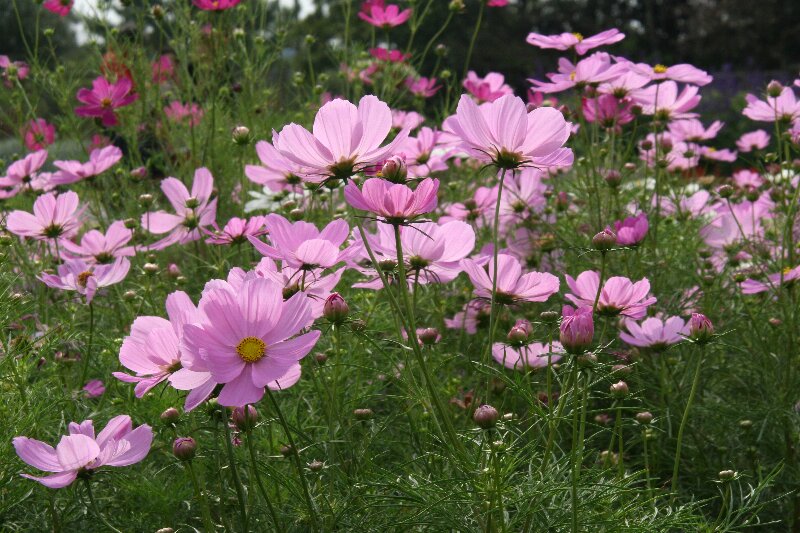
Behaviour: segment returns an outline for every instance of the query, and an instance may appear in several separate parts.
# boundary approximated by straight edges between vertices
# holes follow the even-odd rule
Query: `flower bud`
[[[178,265],[174,263],[170,263],[167,268],[167,275],[171,277],[176,278],[180,276],[181,275],[181,271],[179,266]]]
[[[307,466],[311,472],[318,472],[322,470],[324,466],[324,463],[317,460],[314,460],[307,464]]]
[[[124,220],[124,224],[125,228],[130,229],[137,229],[139,226],[139,222],[137,219],[133,218],[129,218]]]
[[[712,340],[714,333],[714,327],[710,320],[704,315],[700,313],[692,313],[689,323],[689,338],[698,344],[706,344]]]
[[[160,270],[159,269],[158,265],[154,263],[144,263],[143,268],[144,272],[151,275],[156,273]]]
[[[615,383],[610,386],[610,392],[613,398],[620,399],[626,397],[629,393],[629,387],[624,381],[620,381]]]
[[[407,176],[407,166],[404,158],[399,156],[393,156],[384,163],[381,172],[381,176],[385,179],[394,183],[403,184]]]
[[[598,362],[598,358],[594,353],[588,352],[590,353],[585,353],[578,356],[577,361],[580,367],[585,368],[590,368],[594,366]]]
[[[775,80],[771,80],[773,81],[769,82],[766,88],[767,95],[774,98],[778,97],[782,92],[784,88],[782,84]]]
[[[441,338],[438,329],[434,328],[424,328],[418,332],[418,338],[420,342],[424,345],[433,345],[439,342]]]
[[[498,411],[492,406],[487,404],[483,404],[476,409],[473,415],[473,420],[481,429],[490,429],[494,427],[500,415]]]
[[[191,437],[178,437],[173,444],[173,455],[181,461],[189,461],[195,457],[197,445],[195,440]]]
[[[353,416],[358,420],[368,420],[374,417],[374,413],[371,409],[367,408],[362,408],[353,410]]]
[[[617,237],[611,230],[607,228],[596,234],[592,239],[592,244],[595,249],[601,251],[605,251],[609,250],[615,246],[617,242]]]
[[[143,166],[140,166],[135,168],[130,171],[130,175],[132,178],[139,179],[145,178],[147,175],[147,168]]]
[[[358,333],[362,332],[366,330],[367,325],[365,321],[361,319],[355,319],[350,322],[350,327],[352,331]]]
[[[610,188],[615,189],[620,185],[622,181],[622,177],[620,172],[616,170],[607,170],[603,178],[606,183]]]
[[[243,146],[249,144],[251,140],[251,133],[249,128],[240,124],[239,126],[234,127],[231,133],[233,142],[238,145]]]
[[[729,198],[734,194],[734,190],[732,186],[727,184],[725,185],[721,185],[717,190],[718,195],[722,198]]]
[[[299,208],[294,208],[296,209],[293,209],[289,212],[289,216],[292,221],[297,221],[302,220],[305,214],[304,210]]]
[[[731,470],[724,470],[719,472],[719,477],[721,481],[729,481],[735,478],[736,474],[737,474],[735,471]]]
[[[185,206],[190,209],[195,209],[195,208],[199,207],[200,203],[198,199],[193,196],[189,196],[185,201]]]
[[[296,449],[293,447],[289,445],[282,445],[280,448],[280,452],[282,456],[287,457],[291,456],[296,454]]]
[[[335,324],[341,324],[349,316],[349,306],[342,296],[338,293],[334,291],[326,300],[323,307],[323,316],[329,321]]]
[[[152,205],[153,201],[153,196],[150,194],[141,194],[139,197],[139,202],[141,206],[146,207]]]
[[[448,7],[450,11],[455,12],[461,12],[465,9],[465,5],[463,0],[451,0]]]
[[[238,431],[247,432],[253,429],[258,421],[259,415],[256,409],[253,405],[247,404],[246,409],[242,407],[236,407],[232,413],[231,418]]]
[[[523,345],[527,342],[528,338],[528,332],[523,328],[516,326],[512,327],[507,336],[508,343],[514,346],[519,346]]]
[[[560,316],[558,312],[554,311],[545,311],[540,313],[540,318],[543,322],[548,323],[556,323]]]
[[[153,17],[157,20],[159,20],[163,19],[164,15],[164,10],[162,6],[160,5],[154,5],[151,9],[151,13]]]
[[[160,418],[163,422],[170,424],[177,422],[180,417],[180,413],[175,407],[170,407],[165,410],[161,413]]]
[[[646,425],[651,423],[654,417],[651,413],[647,411],[636,413],[635,417],[637,422],[641,424]]]
[[[594,333],[594,327],[592,314],[592,310],[586,307],[575,310],[568,306],[565,306],[564,313],[560,327],[560,334],[559,339],[562,345],[568,353],[575,355],[583,353],[591,346]]]

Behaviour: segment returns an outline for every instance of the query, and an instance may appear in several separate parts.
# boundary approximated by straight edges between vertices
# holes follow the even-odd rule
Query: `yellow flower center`
[[[260,338],[249,336],[244,338],[237,344],[236,349],[237,353],[244,362],[251,363],[255,363],[265,356],[266,345]]]
[[[84,288],[87,286],[88,279],[94,274],[90,271],[85,271],[81,273],[80,273],[77,278],[78,285]]]
[[[576,72],[574,71],[570,73],[569,77],[570,81],[575,81],[576,77]]]
[[[793,269],[790,267],[785,267],[782,272],[784,276],[789,274]]]
[[[107,97],[101,99],[101,106],[105,108],[110,107],[112,103],[111,99]]]
[[[576,32],[572,34],[579,42],[583,40],[584,38],[584,36],[580,33]]]
[[[653,69],[654,73],[659,74],[663,74],[667,72],[668,67],[662,64],[658,64],[653,67]]]

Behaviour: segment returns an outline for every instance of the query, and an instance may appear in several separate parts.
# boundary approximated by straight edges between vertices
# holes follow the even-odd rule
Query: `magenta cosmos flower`
[[[131,418],[127,415],[120,415],[111,419],[103,430],[96,437],[92,420],[87,420],[79,424],[72,422],[68,426],[69,434],[62,437],[55,448],[43,442],[22,436],[13,438],[13,442],[17,455],[26,463],[35,468],[52,474],[47,476],[39,477],[26,474],[20,474],[25,478],[34,480],[49,488],[63,488],[73,483],[81,473],[105,466],[128,466],[142,461],[149,452],[153,438],[153,433],[150,425],[144,424],[133,429]]]
[[[746,95],[747,105],[742,113],[747,117],[755,121],[770,122],[780,121],[791,122],[800,118],[800,101],[797,100],[793,91],[790,87],[784,87],[781,92],[777,97],[767,96],[766,101],[758,99],[755,95],[751,94]]]
[[[39,240],[69,238],[76,234],[82,223],[82,217],[86,207],[80,208],[78,195],[72,191],[68,191],[62,194],[48,193],[37,198],[33,206],[33,214],[18,210],[14,211],[8,215],[6,222],[7,230],[16,235],[33,238]]]
[[[629,345],[654,351],[662,351],[669,346],[682,342],[688,333],[688,326],[681,317],[674,316],[664,320],[654,317],[647,318],[640,324],[628,319],[624,323],[627,331],[620,331],[620,338]]]
[[[54,143],[56,135],[55,127],[42,118],[37,118],[30,121],[23,130],[23,137],[25,145],[29,150],[40,150]]]
[[[479,103],[488,102],[493,102],[503,96],[513,94],[513,89],[506,83],[503,75],[499,73],[493,72],[488,73],[485,77],[481,78],[473,71],[469,71],[467,76],[462,85],[466,91],[476,99]]]
[[[478,106],[468,95],[462,95],[455,115],[447,120],[447,124],[455,134],[461,138],[464,148],[479,160],[492,163],[501,168],[514,168],[522,166],[569,166],[574,156],[571,150],[563,147],[570,135],[570,128],[562,113],[553,108],[541,107],[528,112],[522,99],[512,95],[506,95],[493,102]]]
[[[73,0],[48,0],[42,3],[42,7],[47,10],[61,17],[64,17],[68,15],[73,5]]]
[[[311,181],[322,181],[331,178],[347,180],[356,172],[371,165],[383,162],[408,135],[409,130],[404,128],[389,144],[380,147],[392,128],[392,115],[389,106],[371,94],[360,99],[358,107],[346,100],[336,99],[322,106],[314,119],[313,133],[294,123],[285,126],[280,133],[273,133],[273,145],[287,159],[305,168],[305,177]]]
[[[379,28],[387,29],[398,26],[406,22],[412,14],[411,8],[400,11],[400,7],[394,4],[385,5],[372,3],[368,8],[368,12],[363,9],[358,13],[359,18],[372,25]]]
[[[643,212],[633,217],[628,217],[622,221],[614,221],[614,228],[617,238],[617,244],[624,246],[632,246],[637,245],[643,241],[649,229],[649,223],[646,213]]]
[[[238,291],[228,284],[217,284],[205,291],[198,306],[203,316],[199,324],[184,326],[183,350],[204,360],[215,382],[223,384],[218,400],[222,406],[241,406],[259,401],[263,396],[267,384],[280,378],[314,347],[320,335],[320,330],[297,335],[310,321],[312,311],[305,294],[298,293],[284,302],[281,285],[263,278],[246,279]]]
[[[562,345],[558,342],[553,342],[552,346],[541,343],[535,342],[518,347],[514,347],[503,343],[493,343],[492,356],[497,362],[507,368],[522,371],[527,369],[544,368],[550,363],[558,362],[561,358],[564,351]]]
[[[75,113],[82,117],[96,117],[101,119],[103,126],[109,127],[117,125],[118,121],[115,110],[128,105],[137,100],[138,95],[131,92],[133,87],[131,79],[127,77],[121,77],[115,83],[111,83],[102,76],[95,79],[92,83],[92,89],[83,88],[78,91],[77,98],[84,105],[76,108]]]
[[[361,189],[352,181],[348,183],[344,190],[345,199],[354,208],[371,212],[382,218],[386,223],[397,224],[409,221],[421,215],[431,212],[436,208],[438,201],[439,180],[428,178],[420,182],[414,190],[404,184],[395,184],[379,178],[366,179]]]
[[[121,257],[131,257],[135,255],[135,247],[127,245],[133,236],[132,230],[128,229],[122,221],[116,221],[110,225],[105,234],[97,230],[90,230],[83,235],[79,244],[65,239],[61,243],[67,255],[82,259],[88,263],[107,264]]]
[[[625,73],[629,67],[627,63],[612,63],[612,56],[603,52],[597,52],[573,64],[565,58],[560,58],[558,73],[547,73],[550,83],[532,79],[527,80],[534,85],[533,90],[547,93],[560,92],[574,87],[582,88],[588,85],[594,86],[604,82],[608,82],[617,78]]]
[[[124,257],[120,257],[110,264],[99,265],[88,264],[81,259],[69,260],[57,267],[57,275],[45,273],[41,274],[39,279],[50,287],[68,291],[76,291],[85,297],[87,303],[91,303],[96,291],[100,288],[121,282],[128,274],[130,267],[130,261]]]
[[[89,157],[89,161],[83,163],[74,160],[62,161],[59,160],[54,162],[54,166],[60,170],[52,176],[51,183],[57,185],[62,185],[71,184],[100,174],[104,172],[121,160],[122,156],[122,150],[115,146],[112,145],[101,148],[92,150]]]
[[[170,233],[166,237],[148,247],[157,251],[177,243],[184,244],[201,238],[199,228],[209,226],[215,221],[216,215],[217,199],[210,200],[213,187],[213,177],[207,168],[201,167],[195,171],[191,194],[180,180],[173,177],[168,177],[161,182],[161,189],[167,197],[176,214],[161,211],[146,213],[142,215],[141,223],[143,228],[155,234]]]
[[[526,42],[531,45],[544,49],[567,50],[574,48],[577,55],[582,55],[590,50],[601,46],[615,43],[624,39],[625,35],[615,28],[613,28],[589,37],[585,37],[579,33],[564,33],[548,36],[536,33],[530,33],[527,37]]]
[[[441,87],[441,84],[437,86],[437,79],[432,77],[433,78],[420,77],[415,79],[414,77],[407,77],[405,83],[406,87],[412,95],[422,98],[429,98],[435,95]]]
[[[649,282],[646,277],[635,283],[627,278],[618,276],[607,279],[601,291],[597,305],[597,313],[612,316],[621,315],[630,318],[639,319],[645,316],[647,307],[653,304],[658,300],[654,297],[647,297],[650,290]],[[585,271],[575,279],[568,275],[564,276],[572,293],[565,297],[579,307],[585,306],[593,309],[599,286],[599,274],[594,271]]]
[[[559,279],[550,273],[532,272],[523,274],[522,267],[518,260],[513,256],[500,253],[497,257],[497,282],[496,301],[507,305],[517,302],[525,301],[530,302],[544,302],[552,295],[558,292],[560,284]],[[479,298],[492,298],[492,281],[495,276],[493,261],[489,261],[488,272],[476,261],[472,259],[465,259],[460,262],[462,267],[475,288],[474,293]]]
[[[265,224],[271,244],[267,244],[252,236],[247,238],[261,254],[276,260],[280,260],[292,267],[309,269],[318,268],[328,268],[347,258],[347,251],[340,251],[341,246],[349,234],[349,227],[346,221],[341,219],[335,220],[330,223],[320,232],[313,224],[302,221],[292,223],[280,215],[273,213],[266,217]]]
[[[208,11],[220,11],[230,9],[238,5],[241,0],[193,0],[193,4],[200,9]]]

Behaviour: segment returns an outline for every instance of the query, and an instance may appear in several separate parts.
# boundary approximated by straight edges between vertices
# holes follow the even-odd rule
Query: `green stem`
[[[118,529],[111,525],[104,516],[99,510],[97,506],[92,492],[90,483],[88,479],[84,479],[84,484],[86,488],[90,504],[91,510],[104,525],[111,531],[115,533],[123,533]]]
[[[584,396],[583,392],[580,388],[580,375],[577,371],[577,361],[573,361],[575,376],[574,387],[576,394],[573,400],[572,427],[571,466],[571,503],[572,525],[572,532],[577,533],[578,529],[578,496],[577,492],[580,472],[580,466],[582,462],[582,456],[579,456],[578,450],[583,448],[579,440],[579,424],[578,419],[579,411],[583,410],[578,406],[584,404]]]
[[[184,464],[186,469],[190,475],[195,491],[196,498],[199,500],[201,506],[201,510],[205,527],[208,532],[212,532],[216,531],[216,527],[213,522],[207,500],[204,495],[202,487],[195,472],[191,461],[186,461]]]
[[[671,490],[673,494],[673,498],[675,497],[678,484],[678,478],[682,444],[683,434],[688,418],[689,414],[696,392],[699,381],[703,358],[697,355],[697,361],[693,380],[687,404],[682,418],[677,437],[677,441],[672,479]]]
[[[281,531],[283,530],[279,522],[270,498],[263,484],[258,467],[257,459],[252,440],[252,430],[247,430],[245,438],[247,445],[251,462],[251,469],[260,493],[266,504],[272,521],[276,531]],[[244,410],[246,419],[249,417],[247,406],[246,405]]]
[[[485,6],[485,2],[481,0],[479,12],[478,16],[472,35],[466,57],[462,78],[466,78],[469,68],[474,47],[481,25]]]
[[[231,433],[227,419],[223,419],[222,424],[225,431],[225,436],[224,434],[227,455],[237,497],[240,513],[240,518],[242,525],[243,531],[248,531],[248,519],[244,493],[241,480],[236,465],[231,438]]]
[[[500,177],[494,216],[494,222],[492,232],[493,251],[492,264],[493,269],[490,314],[490,333],[486,348],[483,355],[482,361],[484,365],[489,366],[493,341],[497,325],[497,311],[496,307],[498,268],[499,244],[499,223],[500,209],[505,176],[507,169],[503,168]],[[486,397],[488,402],[490,386],[487,378],[487,390]]]
[[[89,331],[88,342],[86,346],[86,351],[81,373],[81,377],[79,387],[85,384],[92,354],[94,329],[94,320],[93,303],[90,301],[88,305],[89,309]]]

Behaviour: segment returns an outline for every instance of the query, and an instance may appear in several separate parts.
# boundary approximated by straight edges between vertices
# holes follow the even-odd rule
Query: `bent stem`
[[[81,373],[81,377],[79,385],[80,386],[86,382],[90,361],[92,355],[94,328],[94,321],[93,302],[88,302],[89,312],[89,331],[88,342],[86,348],[85,360],[84,360]]]
[[[111,525],[104,516],[99,510],[96,504],[91,488],[90,481],[86,478],[84,482],[87,492],[91,510],[102,523],[111,531],[115,533],[123,533],[118,529]]]
[[[698,356],[692,385],[686,407],[682,418],[677,437],[677,441],[671,487],[672,497],[675,499],[677,487],[683,435],[691,407],[692,406],[699,380],[702,363],[702,358]]]

